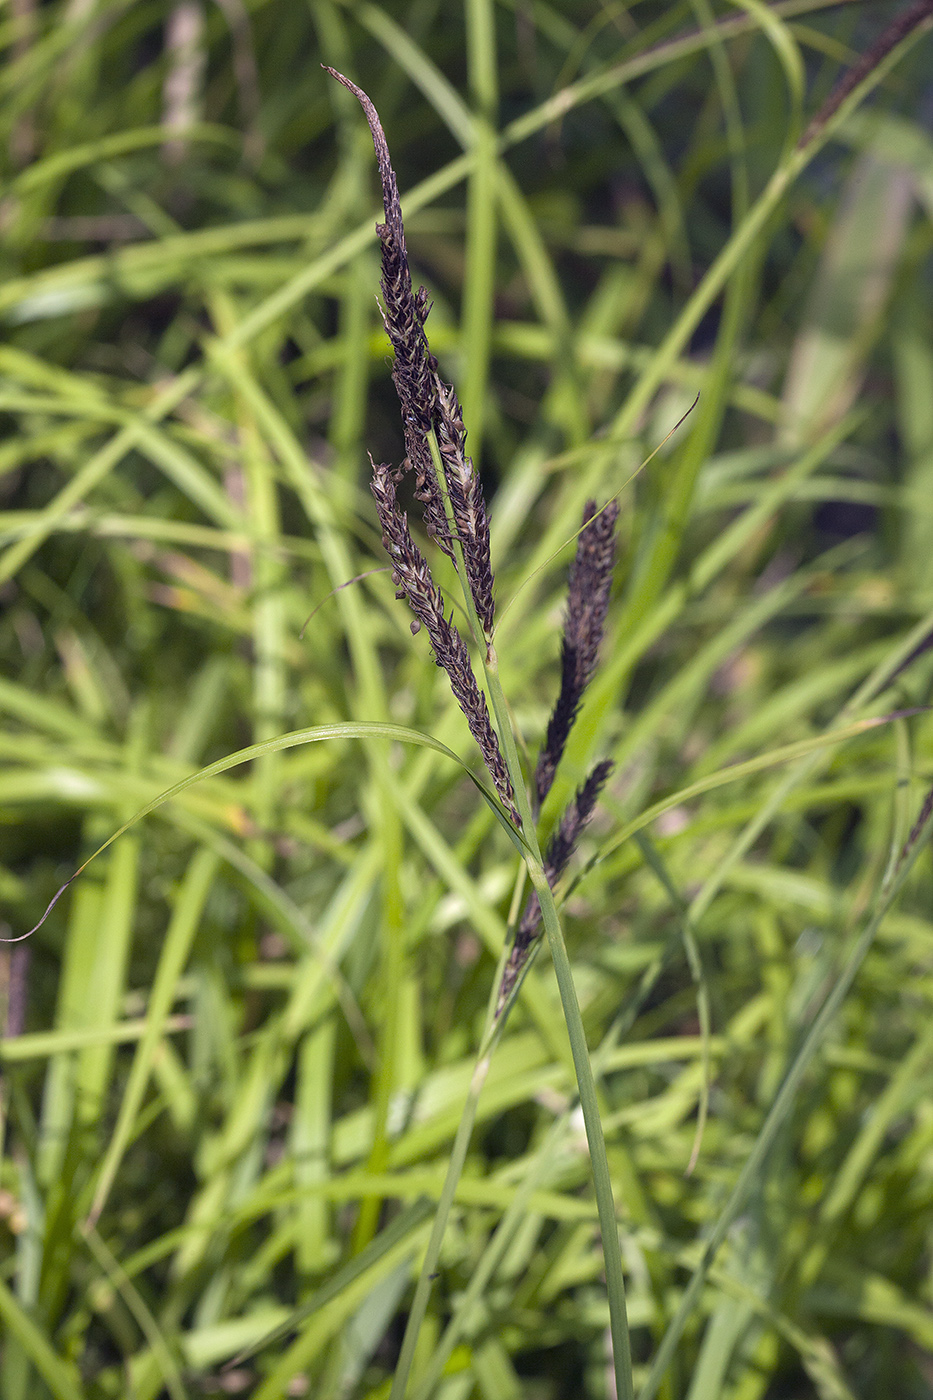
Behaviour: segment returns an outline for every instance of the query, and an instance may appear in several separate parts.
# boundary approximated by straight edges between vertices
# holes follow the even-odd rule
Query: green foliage
[[[0,952],[3,1154],[0,1166],[0,1392],[6,1400],[235,1394],[387,1397],[450,1158],[448,1214],[407,1391],[419,1399],[609,1396],[605,1265],[567,1032],[548,954],[532,963],[476,1098],[475,1060],[508,928],[522,908],[517,852],[464,770],[483,776],[466,724],[384,567],[366,460],[399,462],[403,442],[376,293],[378,184],[370,139],[355,99],[319,69],[333,64],[367,89],[380,112],[398,175],[413,270],[429,290],[431,344],[458,393],[491,508],[498,670],[529,776],[555,694],[565,580],[584,501],[619,495],[620,558],[601,661],[541,817],[543,840],[596,760],[618,765],[561,894],[560,913],[590,1049],[624,1260],[636,1393],[673,1400],[927,1396],[933,1347],[932,879],[917,816],[930,783],[933,469],[933,143],[917,114],[930,63],[928,21],[909,32],[801,144],[808,121],[892,16],[890,5],[782,3],[395,3],[55,3],[3,11],[0,363],[0,888],[10,937],[35,925],[62,882],[143,806],[150,810],[70,885],[31,940]],[[453,606],[452,571],[431,555]]]

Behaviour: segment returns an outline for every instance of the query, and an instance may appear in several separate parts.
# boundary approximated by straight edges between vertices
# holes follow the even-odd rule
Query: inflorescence
[[[518,831],[522,826],[514,789],[465,641],[445,613],[444,601],[427,561],[411,536],[407,516],[398,503],[396,488],[407,471],[414,472],[414,496],[422,508],[426,531],[464,577],[487,648],[492,648],[494,613],[488,515],[479,477],[465,451],[466,433],[455,389],[442,381],[424,329],[430,308],[425,288],[413,291],[396,177],[379,117],[368,95],[336,70],[326,70],[359,99],[370,126],[382,184],[385,223],[375,226],[382,248],[383,321],[394,352],[393,380],[400,400],[406,458],[400,468],[373,463],[372,490],[398,598],[406,600],[414,616],[412,631],[426,628],[437,665],[445,671],[501,801]],[[600,509],[590,500],[586,505],[568,585],[568,601],[563,638],[561,685],[534,774],[533,811],[536,816],[550,789],[585,690],[595,670],[606,617],[613,572],[618,505],[612,500]],[[605,760],[597,764],[566,809],[544,857],[544,875],[553,889],[564,870],[613,766]],[[526,902],[500,985],[497,1011],[499,1015],[529,962],[541,931],[541,907],[534,891]]]

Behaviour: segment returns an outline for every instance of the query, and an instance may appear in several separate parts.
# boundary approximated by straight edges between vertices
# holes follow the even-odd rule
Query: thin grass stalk
[[[426,1312],[434,1276],[456,1191],[463,1169],[474,1125],[479,1098],[490,1067],[491,1053],[486,1053],[480,1057],[474,1070],[468,1095],[451,1149],[443,1187],[437,1206],[427,1247],[412,1302],[400,1352],[393,1376],[389,1400],[404,1400],[419,1334]]]
[[[497,976],[489,1002],[484,1030],[466,1101],[463,1108],[449,1157],[442,1191],[438,1201],[431,1232],[416,1287],[391,1388],[389,1400],[404,1400],[405,1393],[420,1330],[423,1323],[447,1224],[462,1173],[477,1113],[481,1092],[487,1080],[494,1050],[504,1028],[504,1019],[495,1015],[495,989],[509,949],[506,943],[500,955]]]
[[[561,998],[584,1119],[603,1244],[616,1386],[620,1400],[635,1400],[621,1250],[612,1185],[593,1072],[569,960],[552,891],[547,880],[528,795],[498,669],[495,649],[491,642],[482,650],[482,661],[503,753],[513,786],[515,801],[522,819],[522,840],[527,868],[539,901]],[[457,535],[453,538],[465,605],[474,637],[483,636],[467,579]],[[427,1302],[431,1269],[423,1268],[416,1292],[416,1303],[423,1293],[422,1318]],[[440,451],[431,433],[431,451],[436,463]],[[416,1337],[412,1337],[408,1349],[413,1356]],[[457,1180],[452,1181],[450,1195],[452,1202]],[[392,1400],[404,1395],[404,1389],[395,1394],[393,1386]],[[408,1323],[410,1327],[415,1313],[414,1303]],[[464,1163],[457,1168],[457,1179]]]
[[[482,661],[505,760],[512,780],[516,803],[522,816],[523,834],[527,847],[525,858],[531,882],[538,896],[568,1032],[588,1144],[602,1238],[610,1316],[614,1374],[619,1400],[635,1400],[621,1249],[610,1172],[592,1066],[570,964],[552,891],[545,875],[543,861],[499,672],[495,650],[491,642]],[[470,591],[464,579],[464,594]]]
[[[523,978],[519,978],[504,1008],[497,1007],[497,994],[509,952],[509,944],[504,945],[493,983],[484,1031],[469,1091],[448,1160],[448,1166],[426,1253],[422,1265],[390,1394],[390,1400],[403,1400],[418,1338],[424,1319],[446,1227],[462,1173],[478,1109],[479,1099],[489,1073],[493,1053],[504,1030],[508,1011]],[[501,1258],[510,1238],[509,1219],[513,1230],[522,1219],[524,1204],[534,1187],[536,1170],[543,1170],[549,1145],[558,1142],[572,1111],[569,1106],[553,1126],[536,1157],[537,1166],[526,1179],[485,1253],[468,1289],[469,1299],[476,1300]],[[619,1249],[620,1288],[615,1297],[621,1300],[621,1333],[625,1346],[620,1350],[615,1343],[616,1330],[611,1326],[617,1394],[630,1400],[633,1383],[624,1290]],[[426,1400],[460,1334],[451,1321],[416,1391],[417,1400]],[[600,1062],[606,1060],[622,1029],[622,1016],[604,1040],[595,1058]],[[620,1383],[619,1359],[628,1358],[629,1388]],[[643,997],[650,989],[652,968],[648,970],[639,990]],[[619,1240],[609,1186],[613,1237]],[[457,1309],[462,1320],[470,1313],[466,1299]],[[595,1100],[595,1076],[585,1050],[593,1082],[593,1095]],[[609,1291],[611,1323],[613,1318],[613,1293]],[[655,978],[661,971],[660,959],[653,970]],[[607,1285],[611,1269],[607,1262]]]
[[[531,875],[539,899],[570,1041],[590,1155],[594,1187],[600,1224],[608,1295],[615,1381],[618,1400],[634,1400],[634,1384],[621,1249],[608,1160],[593,1072],[570,964],[558,917],[553,894],[540,866],[540,882]]]
[[[604,1252],[616,1388],[620,1400],[635,1400],[621,1251],[611,1179],[594,1078],[571,968],[552,891],[545,875],[543,861],[499,673],[495,650],[490,642],[482,660],[501,743],[523,825],[524,856],[533,887],[538,895],[567,1027],[589,1149]],[[467,611],[475,634],[482,635],[464,572],[460,574]],[[422,1318],[427,1301],[431,1270],[425,1264],[416,1294],[423,1293]],[[450,1181],[450,1203],[464,1162],[456,1164],[456,1179],[451,1182],[455,1164],[453,1158],[445,1189]],[[479,1063],[486,1063],[485,1077],[494,1039]],[[412,1337],[408,1350],[413,1354],[416,1337]],[[469,1138],[468,1132],[463,1147],[463,1161]],[[504,1017],[496,1025],[504,1026]],[[476,1114],[473,1102],[471,1118]]]
[[[774,1100],[752,1150],[707,1243],[700,1261],[669,1324],[645,1382],[638,1394],[638,1400],[654,1400],[717,1253],[764,1165],[768,1153],[793,1104],[802,1080],[858,973],[882,922],[903,887],[924,844],[933,829],[933,804],[928,800],[911,835],[899,866],[887,884],[881,887],[875,912],[866,918],[862,932],[857,936],[833,986],[811,1026]]]
[[[578,1100],[572,1100],[552,1124],[545,1138],[536,1151],[530,1167],[495,1231],[470,1279],[419,1383],[414,1400],[427,1400],[439,1378],[445,1364],[467,1325],[471,1311],[478,1302],[526,1215],[531,1197],[551,1155],[565,1133]],[[666,964],[667,958],[662,954],[646,969],[634,994],[621,1010],[592,1058],[595,1076],[601,1075],[614,1048],[633,1023],[638,1010],[650,993]],[[678,947],[677,935],[668,940],[668,957]],[[497,1028],[504,1028],[505,1016],[498,1013],[496,1020]],[[509,998],[514,998],[521,978]],[[500,958],[500,973],[505,960]],[[500,985],[498,974],[494,986]]]

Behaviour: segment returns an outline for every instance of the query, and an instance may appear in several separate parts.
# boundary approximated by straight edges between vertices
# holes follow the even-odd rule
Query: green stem
[[[489,1071],[492,1046],[491,1041],[478,1058],[471,1081],[469,1094],[460,1119],[451,1152],[444,1184],[435,1215],[425,1256],[416,1287],[388,1400],[404,1400],[419,1333],[425,1316],[443,1239],[456,1191],[462,1172],[477,1112],[479,1097]]]
[[[508,1248],[527,1216],[533,1192],[542,1182],[552,1158],[567,1131],[578,1099],[571,1098],[536,1150],[526,1175],[511,1200],[458,1302],[444,1333],[419,1381],[414,1400],[429,1400],[455,1346],[475,1316],[475,1312]],[[616,1016],[612,1026],[593,1055],[594,1072],[598,1077],[605,1074],[614,1049],[634,1021],[638,1010],[652,990],[666,962],[663,954],[646,969],[633,996]],[[495,1025],[500,1030],[505,1025],[507,1007]],[[667,946],[670,954],[677,945],[672,938]]]
[[[418,1337],[425,1313],[447,1223],[462,1172],[477,1112],[480,1095],[487,1079],[493,1052],[504,1028],[504,1018],[496,1018],[497,990],[507,956],[507,944],[501,952],[489,1001],[484,1028],[466,1102],[460,1119],[448,1162],[448,1166],[407,1324],[390,1394],[390,1400],[403,1400]]]
[[[537,892],[560,993],[587,1136],[604,1253],[616,1387],[619,1400],[635,1400],[621,1251],[610,1173],[593,1072],[569,960],[552,891],[545,876],[542,856],[494,649],[491,643],[481,647],[484,672],[497,727],[523,828],[524,857],[533,886]],[[396,1376],[402,1369],[402,1359],[410,1367],[416,1336],[409,1337],[418,1304],[423,1318],[433,1266],[426,1263],[419,1282]],[[484,637],[476,612],[456,531],[452,529],[457,565],[471,631],[478,644]],[[443,467],[435,434],[429,434],[429,444],[439,482],[444,482]],[[478,1065],[486,1064],[502,1022],[501,1018],[493,1028]],[[438,1249],[446,1218],[443,1197],[435,1222]],[[451,1182],[447,1211],[456,1186],[453,1156],[444,1191]],[[390,1400],[397,1400],[405,1393],[394,1386]],[[469,1134],[468,1129],[462,1148],[464,1158]],[[462,1159],[456,1170],[457,1179],[462,1166]],[[461,1137],[458,1129],[455,1151]]]
[[[485,660],[485,673],[510,775],[516,790],[516,804],[522,817],[528,850],[525,857],[530,877],[539,899],[568,1033],[588,1144],[603,1245],[616,1387],[619,1400],[633,1400],[634,1390],[622,1260],[609,1165],[591,1062],[570,964],[552,892],[544,874],[543,863],[500,680],[494,648],[490,647]]]
[[[541,883],[535,885],[540,902],[569,1036],[589,1149],[604,1254],[616,1388],[619,1400],[634,1400],[634,1386],[621,1251],[609,1166],[593,1072],[567,950],[562,934],[553,895],[542,872]]]

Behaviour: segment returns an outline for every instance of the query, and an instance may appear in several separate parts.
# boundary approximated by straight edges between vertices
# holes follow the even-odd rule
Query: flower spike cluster
[[[373,464],[372,490],[382,529],[383,542],[392,562],[393,578],[399,598],[407,601],[417,620],[411,625],[414,631],[423,623],[433,647],[436,663],[446,671],[455,697],[466,719],[499,795],[517,827],[521,827],[521,819],[515,806],[513,789],[489,715],[485,699],[477,684],[466,645],[456,628],[445,616],[442,596],[433,579],[427,562],[411,536],[406,515],[397,505],[395,474],[386,464]]]
[[[569,575],[567,609],[562,644],[562,667],[561,684],[536,767],[534,795],[538,809],[549,791],[586,689],[595,671],[607,613],[615,558],[615,528],[619,505],[611,500],[600,511],[593,500],[586,502],[576,553]],[[549,887],[553,890],[567,865],[581,833],[594,808],[598,795],[614,768],[610,760],[597,764],[568,806],[550,842],[544,860],[544,871]],[[541,910],[537,893],[532,891],[526,902],[501,979],[496,1014],[500,1014],[531,957],[541,932]]]
[[[487,646],[491,646],[494,622],[488,515],[479,479],[465,448],[466,432],[456,391],[442,380],[424,329],[430,308],[425,289],[413,290],[396,178],[378,115],[368,95],[335,69],[326,69],[361,102],[372,134],[382,186],[385,223],[376,225],[382,251],[383,320],[394,352],[393,380],[400,402],[406,457],[401,469],[373,462],[372,490],[397,593],[413,612],[412,631],[426,628],[437,665],[444,669],[502,803],[517,828],[522,828],[512,782],[463,638],[449,619],[429,565],[412,538],[406,513],[398,505],[397,486],[405,472],[412,470],[427,532],[459,569],[461,558],[465,579]],[[614,563],[617,504],[588,501],[570,575],[562,651],[562,681],[534,775],[533,808],[538,812],[550,789],[587,686],[595,670],[607,611]],[[565,869],[613,766],[609,761],[598,763],[570,802],[548,846],[543,866],[548,885],[553,889]],[[502,1013],[540,938],[542,915],[537,893],[531,893],[521,917],[499,987],[497,1015]]]
[[[465,450],[466,432],[456,391],[441,379],[423,327],[430,309],[425,288],[413,291],[396,178],[378,113],[367,95],[342,74],[329,67],[327,71],[359,99],[370,126],[382,185],[385,224],[376,224],[382,250],[383,319],[394,353],[393,381],[400,401],[406,456],[402,469],[374,464],[371,485],[399,598],[404,598],[429,635],[437,664],[446,671],[454,694],[466,718],[500,798],[518,828],[521,824],[512,784],[462,637],[444,614],[443,601],[427,562],[411,538],[406,515],[397,504],[396,487],[406,469],[415,472],[415,497],[422,506],[427,532],[456,565],[461,549],[469,591],[488,646],[491,641],[494,623],[488,516],[479,478]],[[439,479],[431,449],[431,435],[435,440],[443,481]]]
[[[569,575],[567,612],[562,643],[562,670],[560,691],[551,716],[535,772],[535,797],[539,808],[547,795],[581,703],[584,692],[595,671],[607,612],[615,558],[615,525],[619,511],[618,502],[610,501],[598,512],[595,500],[586,502],[576,555]]]
[[[385,223],[376,225],[382,248],[383,319],[395,356],[393,378],[400,401],[407,462],[416,474],[415,496],[424,507],[424,522],[429,533],[455,564],[456,554],[428,439],[432,430],[436,436],[453,526],[462,550],[471,593],[487,642],[493,631],[493,578],[490,561],[488,516],[479,478],[465,450],[466,432],[456,391],[441,379],[436,358],[431,354],[424,327],[430,309],[425,288],[413,291],[396,178],[381,123],[372,102],[364,92],[338,71],[326,70],[357,97],[369,122],[382,184]]]

